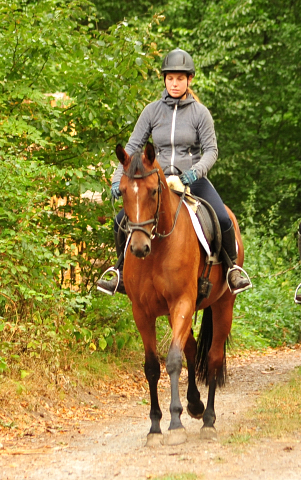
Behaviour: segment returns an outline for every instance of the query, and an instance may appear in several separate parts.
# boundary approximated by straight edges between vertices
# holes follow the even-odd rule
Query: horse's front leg
[[[145,368],[144,366],[145,375],[149,385],[151,407],[150,412],[151,426],[150,431],[147,437],[147,446],[155,446],[163,443],[163,436],[161,431],[160,422],[162,415],[158,399],[158,391],[157,387],[160,376],[160,364],[157,357],[156,350],[156,334],[155,325],[156,319],[155,317],[151,318],[144,313],[143,309],[133,304],[133,312],[136,324],[141,336],[144,345],[145,353]]]
[[[198,419],[202,419],[205,408],[203,403],[200,398],[200,394],[196,384],[195,364],[197,348],[196,340],[193,336],[193,331],[191,330],[185,346],[184,351],[187,362],[188,378],[187,401],[187,413],[193,418]]]
[[[191,334],[191,320],[193,312],[193,306],[190,300],[189,301],[182,299],[182,301],[177,301],[175,308],[171,309],[170,314],[170,321],[173,332],[173,337],[166,361],[166,368],[170,378],[171,390],[171,399],[170,408],[171,420],[169,428],[169,432],[167,438],[167,444],[174,445],[183,443],[188,439],[180,418],[182,413],[183,409],[180,399],[179,388],[179,379],[182,368],[182,353],[186,346],[187,340]]]
[[[162,413],[159,405],[158,396],[158,391],[157,387],[160,376],[160,364],[155,353],[151,350],[145,350],[145,375],[149,385],[151,405],[150,413],[151,425],[150,431],[147,438],[147,446],[155,446],[163,443],[163,438],[160,425],[160,421],[162,417]]]
[[[175,445],[183,443],[188,439],[180,418],[183,410],[180,399],[179,390],[179,379],[182,368],[182,352],[179,346],[174,343],[172,343],[166,359],[166,368],[170,378],[171,392],[170,412],[171,418],[168,435],[167,433],[165,441],[168,445]]]

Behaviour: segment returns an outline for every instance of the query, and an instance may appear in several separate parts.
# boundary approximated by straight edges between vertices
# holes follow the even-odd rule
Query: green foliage
[[[81,322],[81,328],[89,329],[91,333],[91,339],[95,343],[96,347],[102,351],[114,351],[117,355],[124,347],[135,350],[142,347],[142,342],[134,321],[130,302],[127,296],[121,295],[114,297],[107,296],[100,294],[96,294],[93,298],[90,306],[86,309],[85,316]]]
[[[241,217],[242,204],[246,199],[251,188],[256,187],[256,212],[264,217],[267,210],[278,203],[282,221],[279,227],[279,234],[284,237],[285,231],[300,215],[301,206],[300,135],[301,119],[299,107],[300,101],[300,76],[301,41],[300,0],[288,3],[281,1],[258,0],[247,2],[240,0],[212,1],[181,0],[177,2],[167,2],[164,13],[167,19],[158,31],[165,33],[166,39],[160,46],[164,51],[180,46],[192,53],[197,69],[197,74],[193,84],[202,102],[209,107],[215,120],[219,150],[219,160],[210,173],[210,178],[227,204]]]
[[[8,369],[8,366],[6,360],[2,357],[0,357],[0,374],[4,372],[4,371]]]
[[[235,344],[241,348],[264,348],[268,346],[275,347],[283,345],[292,345],[301,341],[301,310],[293,301],[295,288],[300,281],[300,262],[297,256],[296,243],[296,228],[292,228],[290,233],[283,238],[279,238],[273,231],[273,214],[270,218],[270,232],[267,233],[265,228],[259,225],[245,227],[244,242],[246,246],[244,265],[252,279],[253,289],[236,297],[232,334]]]
[[[59,0],[47,0],[28,2],[23,0],[9,1],[0,3],[0,29],[2,49],[0,59],[0,157],[1,198],[0,211],[0,313],[3,319],[3,341],[0,346],[1,370],[24,347],[31,357],[40,356],[47,351],[47,337],[61,352],[70,334],[72,339],[78,334],[79,341],[92,346],[93,340],[84,321],[85,315],[90,316],[91,292],[101,273],[115,258],[112,235],[113,212],[109,198],[110,180],[116,162],[114,150],[117,142],[123,142],[148,98],[149,92],[142,83],[151,68],[156,47],[151,44],[152,20],[145,26],[121,24],[111,26],[107,32],[98,32],[95,6],[90,1],[74,0],[67,4]],[[121,325],[112,327],[113,334],[98,332],[100,348],[106,348],[112,341],[114,332],[123,329]],[[129,334],[120,335],[114,341],[120,350],[127,342]],[[42,328],[37,326],[37,318],[41,319]]]
[[[67,316],[65,314],[69,309],[62,304],[61,311],[61,316],[55,315],[54,307],[52,316],[46,317],[36,310],[30,320],[17,322],[1,320],[0,327],[1,336],[0,341],[0,374],[9,373],[23,379],[27,374],[24,366],[28,365],[29,370],[33,369],[36,360],[41,365],[47,364],[50,372],[55,373],[73,361],[68,359],[71,351],[73,356],[82,356],[88,358],[94,355],[99,356],[103,352],[107,355],[113,355],[117,359],[121,352],[127,350],[134,351],[143,349],[141,339],[133,320],[130,303],[127,297],[118,295],[114,298],[103,299],[101,295],[96,294],[86,306],[85,315],[81,318],[75,311]]]
[[[136,1],[112,0],[92,0],[98,12],[98,20],[97,24],[99,29],[104,30],[108,29],[112,25],[124,20],[125,18],[129,20],[136,17],[143,21],[148,22],[153,13],[158,12],[162,9],[162,0],[140,0]]]

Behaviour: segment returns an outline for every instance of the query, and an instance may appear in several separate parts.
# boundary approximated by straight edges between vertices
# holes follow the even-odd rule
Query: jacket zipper
[[[175,125],[177,109],[177,104],[175,104],[172,121],[171,132],[171,146],[172,150],[171,155],[171,172],[175,174],[174,170],[173,165],[174,167],[175,153],[175,147],[174,142],[175,138]]]

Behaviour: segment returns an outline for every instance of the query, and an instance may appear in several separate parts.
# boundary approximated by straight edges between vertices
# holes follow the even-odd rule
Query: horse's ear
[[[153,163],[155,159],[155,150],[153,144],[149,142],[147,142],[144,153],[146,158],[147,158],[151,165]]]
[[[116,147],[116,154],[118,159],[123,166],[127,166],[130,161],[130,157],[129,156],[124,149],[121,144],[118,144]]]

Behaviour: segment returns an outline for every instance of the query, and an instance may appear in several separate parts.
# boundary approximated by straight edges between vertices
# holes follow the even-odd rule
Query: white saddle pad
[[[211,254],[211,253],[209,245],[205,237],[201,226],[198,220],[196,215],[192,209],[187,203],[185,200],[183,202],[187,208],[191,218],[194,229],[201,244],[210,258]]]

